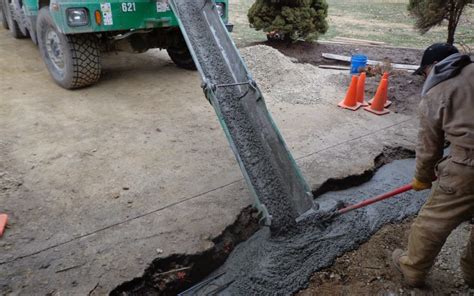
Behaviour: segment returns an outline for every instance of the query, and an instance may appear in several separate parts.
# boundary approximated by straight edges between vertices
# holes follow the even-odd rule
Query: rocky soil
[[[452,295],[473,295],[474,290],[467,287],[462,280],[459,259],[468,238],[470,227],[467,223],[460,226],[451,234],[442,250],[428,279],[426,287],[422,289],[412,289],[404,284],[400,275],[391,265],[391,254],[394,249],[406,247],[411,220],[399,225],[395,224],[385,226],[366,243],[357,250],[346,254],[337,259],[336,263],[331,267],[314,274],[307,289],[300,291],[299,296],[320,295]]]

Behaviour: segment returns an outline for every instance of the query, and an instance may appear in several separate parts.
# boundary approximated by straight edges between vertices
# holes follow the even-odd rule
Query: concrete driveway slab
[[[104,77],[96,86],[76,91],[67,91],[54,84],[43,65],[36,47],[29,40],[13,40],[3,29],[0,33],[0,67],[2,74],[0,85],[0,211],[10,214],[10,227],[0,241],[0,292],[26,294],[49,293],[84,294],[91,293],[104,294],[123,282],[139,276],[155,257],[177,253],[195,253],[210,247],[211,239],[233,222],[240,211],[252,202],[236,162],[211,106],[204,98],[197,73],[177,69],[163,52],[153,51],[141,55],[111,54],[104,58]],[[321,104],[295,105],[267,98],[267,104],[312,188],[317,188],[328,179],[360,173],[372,167],[375,157],[387,146],[413,147],[417,122],[410,116],[399,114],[377,117],[365,112],[352,113],[334,107],[345,90],[341,89]],[[160,256],[156,251],[157,247],[165,251]]]

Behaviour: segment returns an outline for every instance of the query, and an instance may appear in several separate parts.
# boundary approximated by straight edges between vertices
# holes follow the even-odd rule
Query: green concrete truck
[[[39,48],[42,57],[54,81],[61,86],[67,89],[79,88],[93,84],[100,78],[101,70],[100,57],[102,52],[115,51],[124,51],[136,53],[142,53],[152,48],[166,49],[173,62],[179,67],[187,69],[196,69],[193,60],[178,25],[178,21],[167,0],[0,0],[3,27],[10,30],[11,35],[15,38],[25,38],[30,37]],[[229,30],[232,31],[232,25],[228,24],[228,0],[216,0],[213,4]]]

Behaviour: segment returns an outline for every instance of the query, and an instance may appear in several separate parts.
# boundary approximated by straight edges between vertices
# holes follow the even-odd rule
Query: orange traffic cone
[[[364,110],[371,112],[378,115],[382,115],[390,113],[390,111],[389,110],[384,108],[385,100],[386,102],[388,84],[388,80],[386,79],[382,79],[382,80],[379,87],[378,88],[372,103],[370,107],[364,107]]]
[[[0,214],[0,238],[3,234],[7,224],[8,218],[7,214]]]
[[[358,102],[362,105],[360,106],[369,106],[368,102],[366,101],[365,100],[365,87],[366,73],[364,72],[362,72],[359,77],[358,80],[357,87],[357,91],[356,95],[357,101]]]
[[[385,97],[385,101],[384,106],[385,108],[389,107],[392,103],[392,102],[388,100],[388,84],[387,86],[387,90],[384,95]],[[384,72],[382,77],[381,81],[385,79],[386,79],[388,83],[389,74],[388,72]],[[374,98],[370,100],[369,103],[370,105],[374,100]],[[382,83],[380,83],[378,88],[380,88],[381,84]],[[377,89],[377,93],[379,90],[379,89]]]
[[[355,111],[361,107],[361,104],[358,102],[356,97],[357,93],[357,89],[358,77],[354,75],[352,78],[351,83],[347,92],[344,100],[338,104],[339,107]]]

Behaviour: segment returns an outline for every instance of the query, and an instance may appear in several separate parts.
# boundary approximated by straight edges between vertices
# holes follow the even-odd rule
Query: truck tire
[[[37,35],[38,43],[41,55],[52,77],[57,84],[67,89],[75,89],[91,85],[95,83],[99,80],[101,72],[100,55],[99,41],[96,35],[92,34],[65,35],[59,32],[49,12],[49,7],[40,8],[37,21]]]
[[[0,18],[1,16],[1,23],[3,28],[7,30],[9,29],[8,24],[7,18],[5,13],[5,9],[6,9],[3,2],[5,1],[0,1],[0,5],[1,13]]]
[[[9,28],[11,34],[14,38],[19,39],[27,38],[28,36],[22,33],[16,20],[13,19],[12,13],[11,8],[12,10],[11,4],[11,0],[2,0],[2,12],[4,15],[7,23],[7,27]]]
[[[194,62],[191,54],[188,48],[184,42],[183,43],[184,45],[178,48],[179,47],[172,47],[167,49],[168,54],[173,62],[179,67],[184,69],[191,70],[196,70],[196,66]]]

